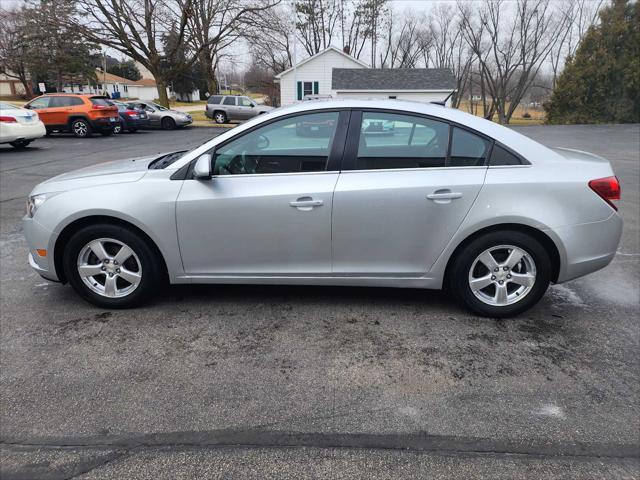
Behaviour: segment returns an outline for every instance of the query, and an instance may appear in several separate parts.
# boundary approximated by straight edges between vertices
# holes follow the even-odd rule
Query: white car
[[[33,140],[43,137],[46,133],[46,128],[36,112],[27,109],[21,108],[5,102],[0,102],[0,144],[8,143],[17,148],[23,148],[30,144]]]

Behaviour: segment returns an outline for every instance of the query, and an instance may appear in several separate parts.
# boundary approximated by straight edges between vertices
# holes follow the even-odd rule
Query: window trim
[[[476,169],[480,168],[484,169],[488,168],[495,139],[481,132],[479,132],[469,127],[450,120],[435,116],[416,112],[408,112],[403,110],[399,110],[379,108],[353,108],[347,138],[347,143],[343,157],[342,171],[379,172],[388,171],[415,170],[431,170],[445,168],[451,169],[458,168]],[[383,169],[357,169],[357,157],[360,135],[360,128],[362,121],[362,116],[363,112],[385,113],[398,115],[413,116],[439,122],[444,123],[449,125],[449,142],[447,150],[447,155],[444,167],[419,167],[408,169],[399,168]],[[478,136],[488,141],[489,145],[484,164],[475,166],[449,166],[453,131],[453,127],[456,127]],[[521,160],[526,161],[521,155],[517,155]]]
[[[211,153],[211,171],[213,171],[216,151],[220,148],[222,148],[231,142],[241,138],[263,127],[282,120],[307,115],[318,113],[330,113],[334,112],[339,114],[333,142],[326,165],[326,169],[321,171],[299,172],[267,173],[235,175],[215,175],[211,178],[228,178],[269,175],[270,176],[300,174],[313,174],[336,173],[340,172],[344,154],[345,145],[347,138],[347,129],[350,124],[351,108],[328,108],[309,111],[297,112],[282,116],[263,122],[232,137],[216,145],[206,153]],[[199,157],[196,157],[186,165],[182,167],[171,176],[171,180],[194,180],[193,171],[196,162]]]

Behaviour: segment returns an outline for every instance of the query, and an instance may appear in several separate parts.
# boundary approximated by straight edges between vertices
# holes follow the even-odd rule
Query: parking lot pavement
[[[85,303],[68,287],[46,282],[30,270],[20,224],[26,194],[41,180],[70,169],[108,160],[195,146],[219,131],[204,128],[77,140],[71,137],[42,139],[22,153],[0,147],[0,325],[1,477],[6,478],[69,478],[92,479],[151,478],[639,478],[639,278],[640,272],[639,199],[640,125],[619,126],[523,127],[517,130],[549,145],[562,145],[598,153],[611,160],[624,188],[620,210],[626,223],[618,254],[610,267],[582,279],[551,288],[539,305],[519,318],[497,321],[470,316],[443,293],[413,290],[301,287],[232,286],[168,287],[156,302],[143,308],[125,311],[100,310]]]

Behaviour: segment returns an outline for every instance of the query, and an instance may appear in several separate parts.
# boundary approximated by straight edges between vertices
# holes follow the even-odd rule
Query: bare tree
[[[168,106],[167,86],[172,74],[166,69],[167,64],[175,64],[179,53],[183,50],[189,17],[192,15],[192,0],[78,0],[83,13],[78,22],[78,26],[86,37],[120,52],[137,61],[150,71],[156,81],[160,104]],[[163,51],[162,38],[172,30],[176,34],[171,49]],[[187,61],[191,63],[195,61],[196,55]]]
[[[561,16],[563,23],[563,28],[559,31],[558,40],[550,52],[549,59],[553,74],[551,88],[555,88],[557,78],[566,58],[572,57],[580,39],[586,33],[587,29],[597,21],[599,11],[605,0],[565,0],[560,6],[557,14]]]
[[[263,13],[260,17],[261,23],[254,24],[252,29],[247,29],[244,35],[249,42],[252,55],[252,64],[256,63],[262,68],[277,74],[293,66],[293,44],[295,32],[291,20],[291,13],[286,6],[279,6]]]
[[[433,9],[429,26],[433,54],[432,58],[433,66],[437,68],[446,68],[451,70],[456,79],[456,94],[452,99],[452,107],[458,108],[470,81],[470,72],[474,57],[472,51],[463,39],[462,22],[458,11],[449,5],[439,4]]]
[[[508,3],[503,0],[488,0],[479,13],[478,21],[474,21],[467,5],[459,3],[459,11],[461,18],[463,35],[479,66],[482,85],[490,95],[500,123],[509,123],[511,117],[557,40],[558,33],[562,27],[562,20],[555,19],[549,5],[549,0],[519,0],[513,3]],[[510,13],[509,6],[516,6]]]
[[[382,68],[416,68],[423,57],[424,40],[425,22],[424,14],[416,16],[408,12],[398,15],[392,11],[386,21],[386,31],[383,35],[382,49],[379,53],[379,66]]]
[[[190,7],[193,14],[187,17],[187,41],[192,51],[196,53],[194,59],[198,60],[205,75],[209,92],[214,93],[217,89],[215,77],[215,71],[223,51],[252,27],[265,25],[262,15],[268,14],[268,10],[275,6],[280,0],[254,0],[250,2],[246,0],[181,0],[184,9]]]
[[[0,10],[0,72],[8,77],[18,80],[22,85],[25,91],[25,95],[29,98],[33,95],[33,91],[26,60],[29,49],[29,45],[22,33],[26,27],[26,22],[21,10],[17,9],[13,10]]]
[[[306,52],[311,56],[330,46],[335,35],[337,34],[338,24],[342,17],[342,3],[338,0],[299,0],[295,3],[296,15],[296,26],[299,37]]]

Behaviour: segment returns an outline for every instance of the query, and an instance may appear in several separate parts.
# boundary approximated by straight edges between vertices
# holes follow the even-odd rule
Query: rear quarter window
[[[517,156],[496,143],[493,148],[489,164],[492,166],[519,165],[525,164],[520,157]]]
[[[222,98],[222,96],[218,95],[214,95],[216,96],[212,96],[208,99],[208,103],[211,104],[218,104],[221,102]]]

